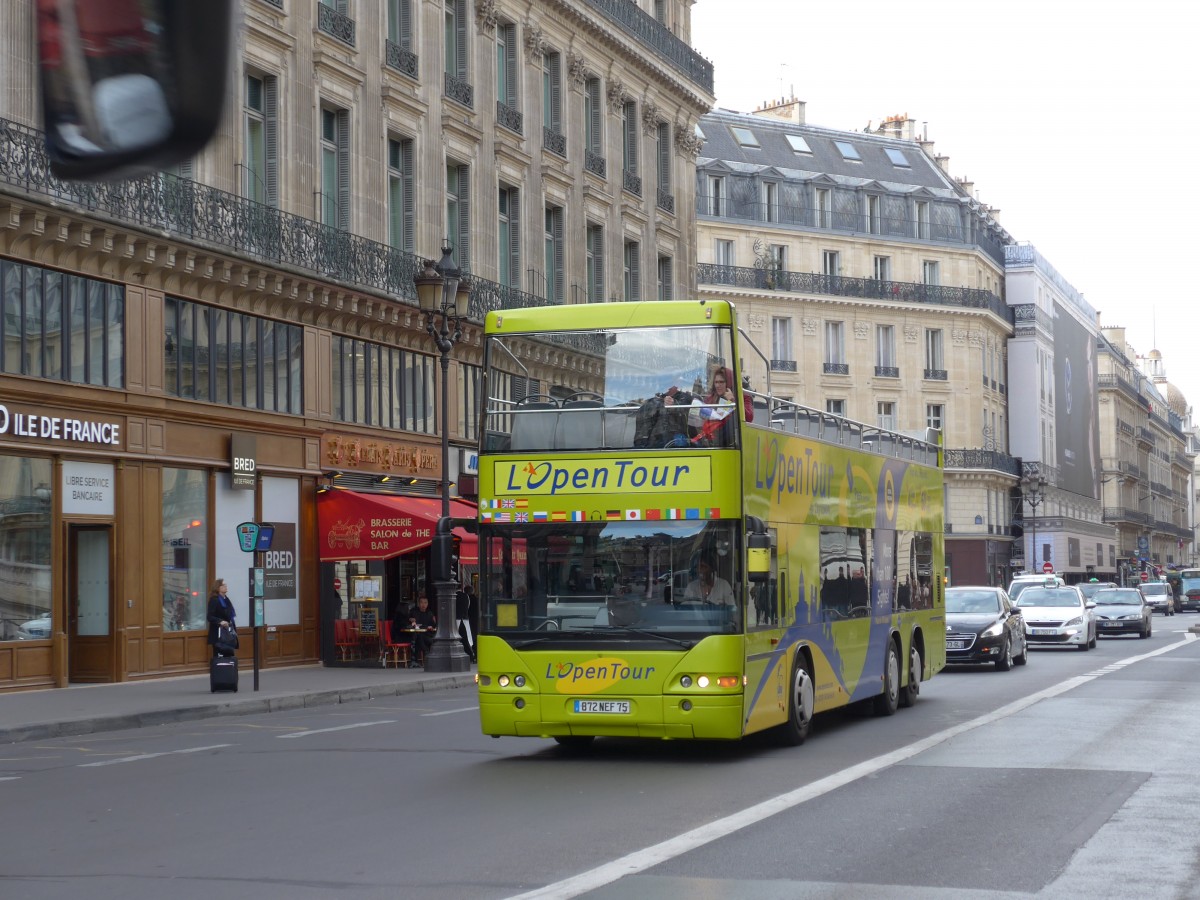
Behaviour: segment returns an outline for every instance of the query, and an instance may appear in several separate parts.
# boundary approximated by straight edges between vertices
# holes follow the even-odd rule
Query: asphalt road
[[[1181,632],[1200,615],[1155,617],[1155,637],[1102,640],[1096,651],[1035,648],[1029,665],[1002,674],[990,668],[948,670],[924,686],[916,707],[883,720],[853,710],[819,719],[806,746],[784,749],[761,737],[733,745],[601,740],[584,756],[565,755],[551,741],[487,738],[479,734],[473,693],[458,690],[17,745],[0,756],[0,894],[5,900],[189,898],[430,898],[590,897],[617,900],[668,898],[745,898],[1194,897],[1199,879],[1195,819],[1200,797],[1194,750],[1200,743],[1200,642]]]

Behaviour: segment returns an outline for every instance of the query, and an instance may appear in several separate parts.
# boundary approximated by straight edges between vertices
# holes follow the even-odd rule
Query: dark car
[[[1020,610],[1013,605],[1005,591],[997,587],[963,587],[948,588],[945,593],[946,629],[946,661],[953,664],[993,662],[998,670],[1007,671],[1013,664],[1024,665],[1028,659],[1025,625]]]
[[[1112,589],[1118,588],[1118,585],[1112,582],[1091,581],[1082,583],[1076,585],[1087,600],[1091,600],[1098,591]]]
[[[1135,633],[1142,638],[1149,638],[1152,633],[1152,611],[1138,588],[1117,588],[1094,592],[1091,599],[1096,605],[1098,636],[1104,636]]]

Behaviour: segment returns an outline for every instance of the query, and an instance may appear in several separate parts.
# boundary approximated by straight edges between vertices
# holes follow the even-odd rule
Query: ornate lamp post
[[[1041,570],[1037,555],[1036,524],[1036,515],[1037,507],[1043,502],[1045,489],[1047,483],[1044,477],[1040,474],[1026,476],[1021,480],[1025,499],[1031,509],[1030,519],[1031,533],[1031,552],[1032,562],[1035,567],[1029,569],[1033,574]]]
[[[424,316],[426,330],[434,340],[441,356],[441,449],[442,453],[441,516],[431,547],[432,575],[436,599],[437,629],[426,659],[426,671],[456,672],[469,670],[470,660],[454,630],[456,594],[458,587],[451,578],[452,537],[449,486],[449,359],[452,348],[462,337],[460,308],[466,308],[470,287],[452,258],[453,249],[447,240],[442,249],[442,259],[436,264],[431,260],[423,260],[423,270],[414,277],[420,308]]]

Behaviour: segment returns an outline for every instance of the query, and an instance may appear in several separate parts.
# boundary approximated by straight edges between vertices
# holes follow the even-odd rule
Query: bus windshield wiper
[[[623,625],[615,625],[610,628],[624,631],[650,638],[658,639],[667,642],[678,645],[684,649],[690,649],[694,646],[693,642],[679,639],[659,633],[645,630]]]

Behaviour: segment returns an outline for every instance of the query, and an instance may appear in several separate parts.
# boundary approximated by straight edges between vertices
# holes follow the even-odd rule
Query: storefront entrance
[[[113,680],[113,618],[113,601],[111,571],[111,526],[68,525],[68,556],[66,594],[69,682],[109,682]]]

